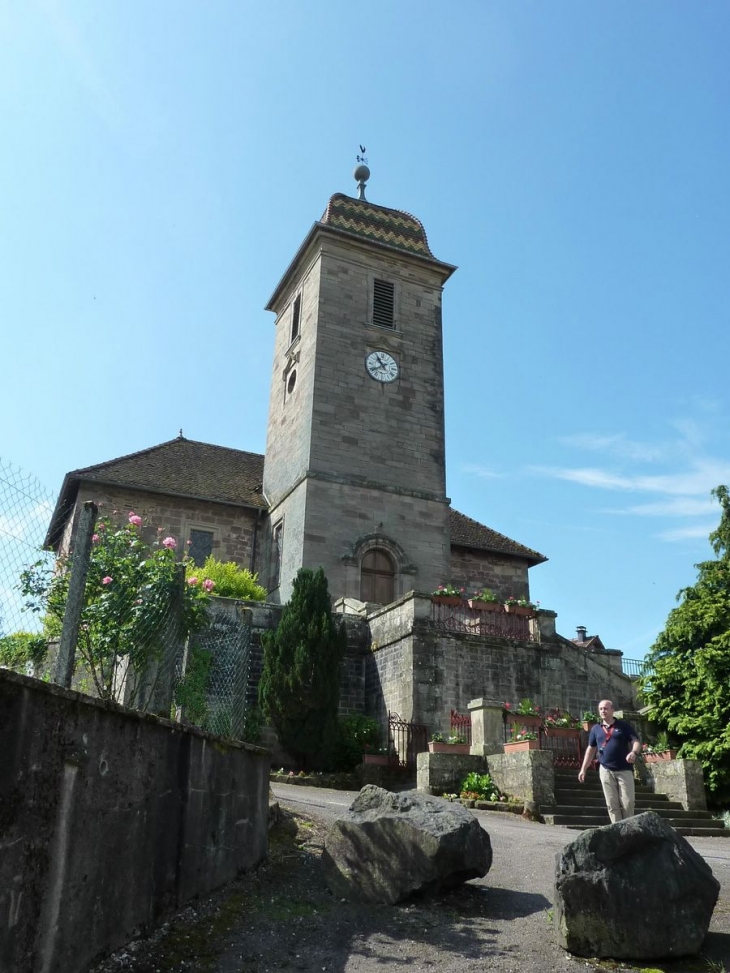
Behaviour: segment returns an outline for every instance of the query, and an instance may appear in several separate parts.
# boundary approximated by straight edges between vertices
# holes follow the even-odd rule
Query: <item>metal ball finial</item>
[[[370,170],[368,166],[364,164],[360,164],[354,169],[353,176],[358,183],[366,183],[370,177]]]
[[[365,156],[365,147],[360,145],[360,154],[356,156],[358,164],[354,170],[353,175],[358,184],[358,198],[365,201],[365,186],[371,174]]]

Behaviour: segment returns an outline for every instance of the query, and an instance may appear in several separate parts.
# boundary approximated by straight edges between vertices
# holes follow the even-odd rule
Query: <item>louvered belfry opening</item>
[[[394,328],[394,283],[378,279],[374,279],[374,284],[373,307],[373,323],[383,327]]]
[[[390,604],[395,598],[395,569],[391,557],[383,550],[375,549],[367,552],[363,557],[361,564],[361,577],[360,600],[377,604]]]

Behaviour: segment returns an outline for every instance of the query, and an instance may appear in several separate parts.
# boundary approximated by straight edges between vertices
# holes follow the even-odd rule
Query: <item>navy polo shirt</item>
[[[591,730],[589,736],[589,746],[597,747],[599,763],[607,769],[615,771],[632,769],[632,765],[626,762],[626,757],[632,746],[633,741],[639,738],[629,722],[616,718],[607,732],[602,725],[595,725]]]

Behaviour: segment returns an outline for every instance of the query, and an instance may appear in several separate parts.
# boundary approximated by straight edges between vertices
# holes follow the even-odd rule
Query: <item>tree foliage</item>
[[[47,651],[47,643],[44,636],[27,632],[20,631],[0,637],[0,667],[10,668],[25,673],[29,670],[33,670],[42,663]]]
[[[161,538],[151,547],[141,538],[142,518],[130,511],[127,523],[121,526],[108,518],[100,518],[93,533],[76,654],[93,685],[93,693],[102,698],[119,698],[124,678],[130,680],[130,686],[139,680],[150,663],[161,658],[169,629],[175,590],[180,588],[179,563],[175,554],[177,543],[173,537]],[[26,609],[43,616],[46,636],[60,634],[68,597],[71,559],[62,556],[52,567],[43,559],[22,573],[19,587],[26,601]],[[214,584],[206,579],[199,583],[182,585],[178,636],[181,640],[204,627],[208,619],[207,603]]]
[[[679,604],[669,615],[666,625],[649,652],[646,672],[641,681],[642,694],[652,709],[651,718],[681,744],[680,756],[701,760],[708,789],[715,803],[727,803],[730,799],[730,493],[725,485],[712,490],[722,509],[720,524],[709,536],[716,558],[697,564],[698,576],[695,584],[680,591],[677,597]]]
[[[305,770],[328,761],[328,753],[336,739],[341,665],[346,643],[344,625],[338,624],[332,616],[327,580],[321,568],[314,572],[302,567],[294,580],[291,600],[284,606],[277,630],[263,636],[263,669],[259,687],[259,699],[262,711],[275,728],[281,744]]]

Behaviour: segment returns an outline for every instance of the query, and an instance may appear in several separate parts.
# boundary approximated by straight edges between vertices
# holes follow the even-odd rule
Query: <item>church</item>
[[[500,599],[530,599],[529,570],[547,560],[542,554],[453,509],[446,492],[442,320],[442,293],[455,268],[433,256],[422,222],[410,214],[371,203],[364,194],[370,170],[362,163],[355,171],[359,195],[334,194],[285,269],[266,307],[276,316],[265,455],[179,438],[93,466],[74,470],[66,475],[45,542],[60,554],[69,550],[81,505],[92,499],[105,515],[134,511],[142,517],[147,540],[154,540],[160,527],[202,564],[208,554],[253,570],[267,591],[266,607],[255,611],[253,626],[273,626],[300,567],[324,568],[335,609],[348,615],[349,644],[343,684],[342,710],[376,716],[385,726],[391,713],[432,730],[447,728],[450,711],[466,713],[470,699],[482,698],[515,702],[527,696],[542,705],[580,713],[608,695],[618,707],[633,708],[633,686],[621,668],[621,653],[593,641],[570,640],[555,632],[555,612],[541,609],[527,619],[460,608],[443,612],[430,596],[443,584],[467,590],[489,587]]]
[[[180,438],[67,474],[45,542],[59,552],[67,550],[79,506],[88,499],[103,504],[102,511],[133,509],[142,516],[152,539],[158,524],[182,542],[199,564],[210,553],[220,560],[232,560],[256,572],[274,604],[286,603],[298,568],[323,566],[333,596],[386,605],[411,590],[428,592],[447,582],[470,590],[486,586],[502,597],[529,598],[528,569],[546,560],[545,556],[452,509],[446,493],[442,329],[442,292],[455,267],[434,257],[422,223],[408,213],[375,205],[365,199],[366,165],[356,169],[360,198],[334,194],[302,243],[275,288],[267,307],[276,317],[265,456]]]

